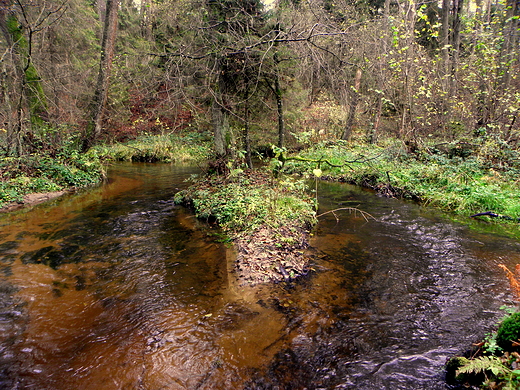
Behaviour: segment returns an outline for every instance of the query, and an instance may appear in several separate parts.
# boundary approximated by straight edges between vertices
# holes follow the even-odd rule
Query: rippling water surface
[[[173,204],[172,197],[196,169],[167,165],[121,164],[109,170],[110,181],[101,187],[0,217],[0,388],[49,390],[102,389],[447,389],[442,368],[446,359],[480,340],[501,315],[500,306],[511,303],[508,282],[498,264],[503,263],[512,268],[520,261],[520,245],[514,241],[453,223],[437,212],[394,200],[381,198],[351,186],[323,183],[319,187],[321,211],[350,206],[359,207],[377,218],[366,222],[359,214],[338,213],[339,221],[330,213],[320,219],[310,251],[313,272],[297,284],[240,288],[231,272],[232,250],[218,241],[218,229],[194,219],[189,212]]]

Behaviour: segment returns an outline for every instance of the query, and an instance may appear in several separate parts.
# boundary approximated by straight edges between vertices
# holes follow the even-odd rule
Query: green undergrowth
[[[507,313],[498,323],[497,330],[489,334],[482,343],[478,344],[478,349],[470,352],[470,357],[460,356],[451,358],[446,365],[448,382],[461,385],[466,388],[471,388],[511,390],[520,388],[520,347],[520,312],[515,308],[505,308]]]
[[[104,176],[104,171],[102,165],[96,157],[68,151],[70,152],[51,156],[44,154],[37,154],[20,157],[5,157],[0,160],[0,208],[12,202],[20,202],[24,195],[31,193],[52,192],[75,188],[85,187],[100,182]]]
[[[279,152],[278,157],[284,160],[282,171],[286,173],[309,174],[319,167],[322,178],[342,181],[371,188],[385,195],[415,200],[425,204],[462,215],[469,215],[489,211],[515,219],[520,218],[520,165],[510,164],[477,154],[466,156],[451,156],[434,148],[424,148],[413,153],[409,152],[401,142],[384,147],[372,145],[352,145],[342,141],[321,144],[300,153],[296,156],[288,156]]]
[[[188,205],[193,208],[198,218],[210,220],[214,220],[229,236],[235,236],[242,233],[246,234],[265,224],[273,228],[289,225],[315,224],[316,220],[314,208],[314,200],[307,195],[303,181],[289,178],[275,180],[269,172],[258,170],[236,170],[226,176],[209,176],[198,178],[192,186],[176,194],[175,199],[176,203]]]
[[[90,151],[97,154],[101,158],[105,160],[145,162],[199,162],[205,160],[211,153],[211,142],[206,134],[197,133],[185,134],[177,134],[159,135],[144,135],[125,143],[121,143],[110,145],[97,145]]]

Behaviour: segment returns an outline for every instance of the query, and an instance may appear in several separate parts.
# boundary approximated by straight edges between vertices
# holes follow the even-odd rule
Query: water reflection
[[[323,183],[320,189],[322,210],[355,205],[379,218],[368,223],[359,215],[344,213],[338,222],[331,214],[323,218],[315,234],[311,253],[313,273],[296,284],[242,288],[229,271],[234,257],[230,249],[215,240],[212,227],[196,221],[191,214],[172,203],[173,195],[195,169],[164,165],[126,164],[112,168],[109,182],[99,188],[0,218],[0,350],[0,388],[65,390],[74,389],[335,389],[445,389],[442,371],[446,358],[463,350],[489,330],[500,315],[499,307],[510,300],[507,280],[496,264],[502,263],[512,267],[520,260],[518,242],[469,230],[417,206],[380,198],[350,186]]]

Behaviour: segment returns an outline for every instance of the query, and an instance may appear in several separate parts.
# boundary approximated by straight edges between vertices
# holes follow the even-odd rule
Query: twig
[[[369,213],[354,207],[343,207],[345,208],[340,208],[328,211],[318,215],[317,215],[316,219],[327,214],[332,213],[339,223],[339,219],[336,214],[337,211],[347,210],[352,213],[352,212],[357,213],[358,211],[367,223],[369,218],[376,220],[376,218]]]

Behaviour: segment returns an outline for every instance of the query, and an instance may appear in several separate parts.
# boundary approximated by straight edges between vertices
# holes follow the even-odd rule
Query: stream
[[[455,389],[445,382],[444,365],[449,357],[460,354],[487,335],[504,313],[499,307],[514,304],[505,272],[497,266],[503,263],[512,270],[520,260],[520,243],[492,232],[485,223],[459,224],[440,212],[393,199],[382,198],[357,187],[335,183],[319,183],[320,213],[337,208],[356,207],[375,216],[375,221],[347,211],[324,215],[315,230],[309,252],[312,272],[299,282],[245,287],[238,284],[231,270],[235,254],[213,225],[195,219],[191,212],[173,203],[174,193],[190,184],[184,180],[198,172],[197,168],[163,164],[123,163],[110,167],[106,184],[27,209],[0,215],[0,389],[68,390],[165,389],[289,389],[416,390]]]

